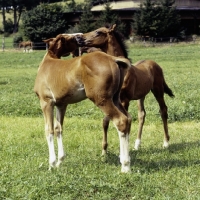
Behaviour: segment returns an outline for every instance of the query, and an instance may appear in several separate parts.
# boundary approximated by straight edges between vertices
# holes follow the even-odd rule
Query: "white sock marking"
[[[126,173],[131,171],[130,167],[130,163],[129,148],[129,136],[128,134],[124,135],[123,133],[118,130],[119,137],[120,143],[120,161],[122,165],[121,172]]]
[[[138,150],[141,145],[141,140],[140,139],[136,139],[134,149],[137,150]]]
[[[50,134],[46,136],[47,141],[49,149],[49,161],[50,167],[54,167],[56,162],[56,157],[55,153],[54,146],[53,134]]]
[[[62,134],[59,134],[57,137],[58,151],[58,161],[56,165],[58,168],[64,158],[65,154],[64,156],[64,150],[62,140]]]

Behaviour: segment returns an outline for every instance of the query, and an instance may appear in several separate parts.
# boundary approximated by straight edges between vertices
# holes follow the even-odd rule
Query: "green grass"
[[[64,146],[67,157],[59,169],[48,171],[48,149],[44,133],[44,122],[38,100],[33,91],[34,82],[38,66],[46,51],[37,51],[27,54],[16,51],[0,52],[0,181],[0,199],[27,199],[72,199],[119,200],[126,199],[130,200],[135,199],[177,200],[181,199],[198,200],[200,196],[200,151],[199,132],[200,128],[199,95],[200,91],[199,68],[200,59],[199,54],[200,50],[198,45],[181,45],[158,47],[145,47],[130,45],[130,56],[134,62],[143,59],[153,59],[162,66],[166,81],[176,96],[174,99],[165,96],[169,114],[169,131],[171,140],[169,149],[162,149],[163,135],[163,129],[158,110],[158,106],[152,94],[147,95],[145,102],[147,114],[142,141],[142,148],[138,151],[132,150],[137,130],[137,111],[135,102],[131,103],[130,109],[133,119],[130,141],[131,174],[120,174],[119,151],[119,141],[117,133],[112,123],[109,130],[109,151],[107,157],[101,157],[102,122],[103,114],[88,99],[77,104],[69,105],[64,122]]]

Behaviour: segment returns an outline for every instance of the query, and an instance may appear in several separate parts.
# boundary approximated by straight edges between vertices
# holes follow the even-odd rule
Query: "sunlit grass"
[[[163,149],[163,128],[157,103],[152,94],[148,94],[145,101],[147,115],[143,133],[141,150],[137,151],[132,150],[136,137],[138,124],[136,102],[131,102],[129,111],[133,118],[130,141],[131,174],[121,174],[119,159],[119,139],[115,128],[110,124],[108,139],[109,144],[107,157],[101,157],[102,124],[103,114],[95,105],[88,100],[68,106],[64,123],[63,139],[66,158],[60,168],[56,170],[48,171],[48,149],[44,131],[44,121],[38,99],[34,93],[33,88],[38,66],[46,51],[35,51],[29,54],[18,52],[0,52],[0,156],[0,199],[55,199],[81,199],[117,200],[128,199],[154,199],[158,200],[165,199],[186,199],[194,200],[199,199],[200,193],[200,160],[200,151],[199,132],[200,128],[199,87],[200,83],[199,74],[200,53],[198,45],[184,46],[151,47],[140,47],[130,46],[130,56],[134,62],[143,59],[152,59],[162,66],[166,81],[175,94],[174,100],[165,95],[165,99],[168,106],[169,122],[169,133],[171,137],[169,149]]]
[[[120,165],[118,157],[119,149],[119,143],[116,130],[112,127],[109,132],[109,151],[106,158],[101,157],[101,140],[102,132],[100,120],[87,119],[86,120],[75,117],[69,118],[65,118],[64,129],[64,145],[66,154],[66,158],[59,170],[48,171],[48,151],[44,131],[43,118],[11,117],[1,117],[0,133],[2,138],[0,144],[0,182],[1,186],[0,195],[3,199],[9,198],[14,199],[73,199],[131,199],[135,197],[137,199],[198,199],[200,188],[199,168],[200,164],[199,160],[200,152],[199,132],[200,124],[195,122],[179,123],[179,122],[168,124],[171,131],[171,146],[168,150],[162,148],[162,141],[163,137],[161,125],[158,123],[145,125],[142,147],[138,152],[132,150],[132,145],[135,139],[135,130],[138,123],[133,123],[130,141],[131,142],[130,149],[132,174],[128,175],[120,174]]]

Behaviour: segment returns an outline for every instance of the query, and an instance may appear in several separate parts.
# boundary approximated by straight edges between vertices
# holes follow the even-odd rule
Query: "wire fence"
[[[182,43],[189,44],[200,44],[200,37],[194,36],[189,36],[182,39],[181,40],[179,39],[174,37],[162,38],[141,37],[131,37],[126,41],[129,43],[136,44],[142,46],[153,46],[172,45],[170,46]],[[23,48],[19,48],[19,43],[14,43],[10,41],[11,40],[5,37],[2,37],[1,42],[1,50],[4,51],[10,51],[17,50],[15,51],[24,50],[22,51],[26,50]],[[36,42],[32,44],[34,45],[33,46],[32,50],[47,50],[49,45],[43,42]],[[27,51],[29,50],[27,47]]]
[[[2,51],[9,50],[24,50],[24,48],[20,48],[19,45],[19,43],[15,43],[10,41],[10,38],[7,42],[7,38],[3,37],[2,36],[1,45],[2,48],[1,49]],[[35,42],[37,43],[33,43],[33,45],[32,49],[37,50],[47,50],[48,48],[48,44],[47,44],[43,42]],[[29,47],[25,48],[28,50],[31,48]]]
[[[192,35],[190,36],[185,36],[184,38],[172,37],[168,37],[156,38],[145,36],[146,37],[136,36],[131,36],[128,41],[130,42],[128,43],[135,43],[144,46],[156,46],[169,45],[173,45],[182,43],[189,44],[199,44],[200,42],[200,37],[199,37],[196,35]]]

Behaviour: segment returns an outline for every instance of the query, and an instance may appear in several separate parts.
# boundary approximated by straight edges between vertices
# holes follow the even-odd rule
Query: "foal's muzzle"
[[[76,41],[79,46],[84,46],[85,45],[84,38],[83,39],[82,35],[76,35],[75,37]]]

